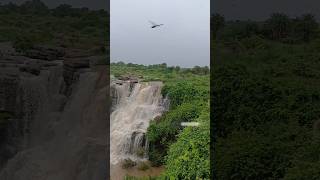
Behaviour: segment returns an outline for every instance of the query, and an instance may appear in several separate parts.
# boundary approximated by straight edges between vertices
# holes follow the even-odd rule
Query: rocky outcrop
[[[35,75],[39,75],[41,70],[41,66],[39,64],[34,63],[30,64],[24,65],[19,68],[19,70],[23,72],[27,72],[32,74]]]
[[[96,65],[95,58],[87,57],[80,58],[74,57],[55,59],[36,59],[19,55],[13,52],[3,52],[0,58],[0,110],[7,111],[13,114],[13,119],[8,129],[7,140],[0,146],[0,153],[6,152],[6,157],[0,165],[0,180],[103,180],[107,179],[108,165],[107,154],[108,140],[106,135],[108,128],[108,109],[109,74],[105,65]],[[1,149],[8,149],[2,152]]]
[[[72,90],[72,84],[79,79],[79,76],[82,71],[90,67],[89,62],[89,58],[66,58],[63,62],[64,67],[63,68],[63,74],[64,80],[66,84],[66,88],[64,94],[65,94],[68,96],[69,96]]]
[[[27,57],[29,57],[35,59],[48,60],[48,61],[60,59],[65,55],[65,52],[63,48],[54,47],[46,46],[34,46],[32,49],[28,50],[23,54]]]
[[[134,83],[138,83],[139,79],[138,77],[131,75],[120,75],[122,76],[118,77],[119,80],[124,81],[129,81]]]
[[[18,91],[18,84],[19,78],[16,76],[12,76],[6,75],[8,76],[0,76],[0,110],[9,112],[13,113],[15,112],[17,95]]]

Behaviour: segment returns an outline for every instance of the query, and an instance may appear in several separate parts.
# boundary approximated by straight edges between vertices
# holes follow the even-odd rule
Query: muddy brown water
[[[158,176],[163,173],[165,169],[163,166],[157,167],[151,167],[150,165],[150,168],[144,171],[137,168],[137,166],[131,168],[125,169],[121,168],[121,164],[117,164],[115,165],[111,165],[111,180],[123,180],[126,175],[138,177]]]

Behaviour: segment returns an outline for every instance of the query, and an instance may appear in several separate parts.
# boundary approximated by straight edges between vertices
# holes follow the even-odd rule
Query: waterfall
[[[112,101],[113,99],[112,107],[112,111],[110,119],[111,123],[110,136],[111,141],[110,154],[111,164],[117,164],[122,160],[128,158],[135,160],[143,160],[147,158],[148,142],[145,135],[150,121],[164,112],[166,103],[161,94],[162,82],[156,82],[134,83],[129,81],[125,81],[120,83],[112,83],[111,87]]]

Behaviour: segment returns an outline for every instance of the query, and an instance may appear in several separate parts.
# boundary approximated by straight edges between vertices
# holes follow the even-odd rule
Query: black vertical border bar
[[[107,99],[108,97],[107,113],[106,118],[107,124],[106,137],[107,135],[106,152],[106,163],[107,179],[109,180],[110,178],[110,114],[111,116],[110,112],[111,100],[109,84],[110,86],[110,17],[111,13],[110,9],[110,0],[106,0],[107,9],[108,17],[106,28],[107,32],[108,30],[107,37],[108,35],[106,44],[107,48],[107,60],[106,58],[107,63],[106,72],[107,70],[108,79],[107,77],[108,82]]]
[[[214,171],[214,145],[215,141],[214,134],[214,130],[215,122],[213,118],[213,101],[213,79],[213,60],[214,62],[213,55],[213,46],[214,40],[212,37],[212,33],[211,31],[213,27],[212,19],[211,17],[213,13],[213,10],[214,0],[210,0],[210,21],[209,19],[210,27],[210,66],[209,64],[210,68],[210,171],[211,179],[216,180],[216,177]]]

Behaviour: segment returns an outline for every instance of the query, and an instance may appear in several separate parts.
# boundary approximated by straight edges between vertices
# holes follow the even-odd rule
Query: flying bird
[[[152,25],[151,28],[154,28],[162,26],[164,24],[157,24],[151,21],[149,21],[151,24]]]

